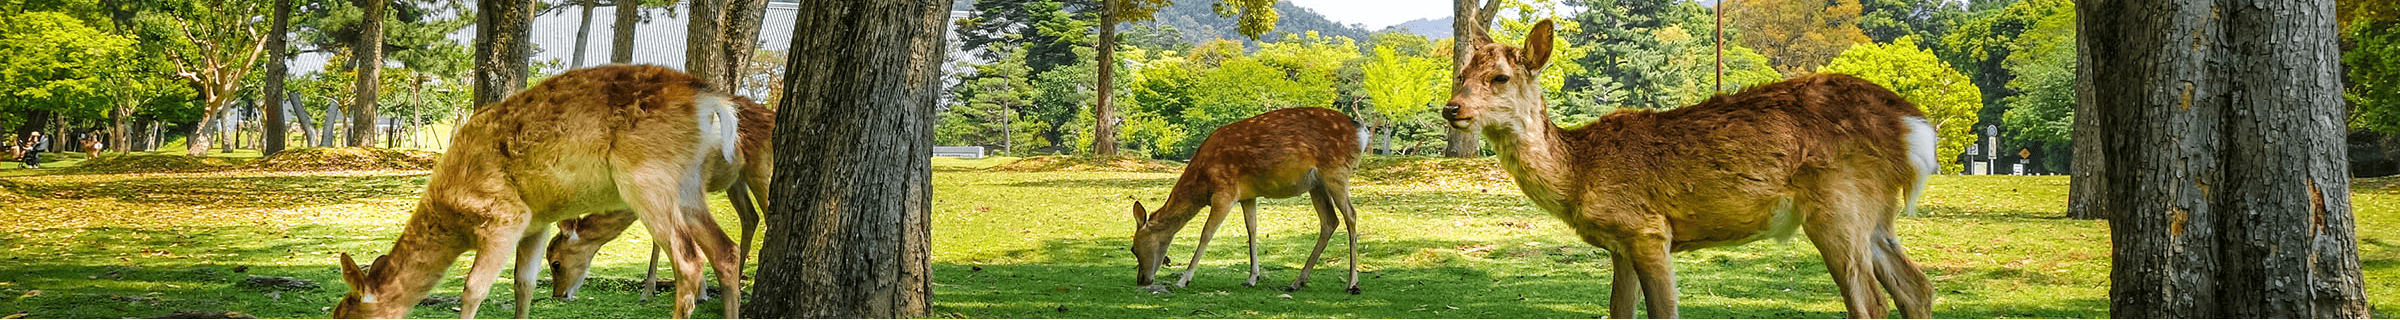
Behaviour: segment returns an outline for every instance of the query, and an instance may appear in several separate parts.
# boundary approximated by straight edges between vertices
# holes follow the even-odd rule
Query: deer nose
[[[1441,115],[1447,120],[1457,120],[1458,118],[1459,107],[1455,104],[1447,104],[1441,110]]]

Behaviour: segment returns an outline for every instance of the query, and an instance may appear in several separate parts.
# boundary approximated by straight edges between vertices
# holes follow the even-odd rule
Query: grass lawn
[[[1132,201],[1160,202],[1176,176],[1172,173],[976,171],[1010,159],[936,159],[933,228],[934,318],[1583,318],[1605,316],[1610,271],[1607,253],[1579,242],[1562,224],[1527,204],[1512,183],[1483,174],[1404,174],[1358,182],[1353,194],[1361,216],[1362,296],[1341,293],[1346,247],[1337,238],[1307,289],[1287,294],[1278,289],[1295,276],[1316,236],[1314,216],[1303,199],[1261,200],[1261,253],[1267,272],[1260,287],[1242,287],[1247,269],[1238,217],[1221,229],[1191,286],[1162,295],[1135,289],[1129,246]],[[0,218],[13,223],[0,226],[0,314],[24,312],[27,318],[149,318],[184,310],[243,313],[268,318],[320,317],[344,293],[334,254],[347,251],[368,258],[389,249],[426,179],[423,171],[317,172],[242,172],[84,175],[17,169],[0,171]],[[1903,241],[1937,286],[1936,316],[1947,318],[2106,318],[2109,263],[2107,224],[2097,221],[2061,219],[2067,183],[2064,177],[1943,177],[1933,180],[1923,215],[1898,221]],[[1804,239],[1680,253],[1675,257],[1684,316],[1699,318],[1833,318],[1845,315],[1822,261]],[[537,301],[532,314],[546,318],[664,318],[668,300],[637,301],[648,236],[637,231],[607,248],[597,261],[594,280],[576,301]],[[2352,193],[2369,296],[2384,318],[2400,304],[2400,182],[2392,179],[2361,179]],[[505,273],[480,317],[507,318],[515,307]],[[316,289],[246,285],[246,278],[277,276],[315,281]],[[456,318],[455,301],[416,308],[411,318]],[[1169,252],[1185,263],[1202,223],[1192,223]],[[435,295],[456,296],[466,264],[464,256]],[[695,318],[722,317],[718,303],[701,303]],[[719,205],[720,222],[733,222],[729,207]],[[1168,280],[1185,265],[1176,264],[1160,272]]]

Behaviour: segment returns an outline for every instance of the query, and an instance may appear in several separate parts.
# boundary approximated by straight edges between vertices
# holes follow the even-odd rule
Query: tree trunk
[[[238,134],[239,133],[237,123],[231,115],[238,115],[237,110],[241,108],[237,106],[236,107],[224,108],[219,111],[216,124],[219,136],[218,140],[222,141],[218,144],[221,153],[232,153],[235,147],[240,141]]]
[[[187,137],[186,156],[205,156],[208,152],[211,145],[209,137],[215,130],[214,122],[222,111],[227,99],[220,94],[209,92],[201,92],[203,107],[200,118],[194,125],[192,131]]]
[[[263,90],[265,99],[263,111],[265,119],[260,122],[265,138],[261,149],[262,155],[272,155],[284,150],[288,132],[286,125],[284,84],[288,71],[287,37],[290,13],[290,0],[276,0],[271,29],[267,41],[268,58]]]
[[[474,105],[478,108],[487,105],[497,104],[524,87],[530,71],[531,36],[530,29],[533,5],[530,0],[486,0],[478,2],[475,45],[474,92]]]
[[[573,50],[573,57],[568,68],[581,68],[586,66],[585,61],[590,33],[592,24],[593,13],[596,0],[583,0],[580,4],[581,6],[579,24],[576,34],[575,42]]]
[[[111,115],[112,123],[110,131],[112,132],[108,143],[121,153],[130,150],[130,133],[129,120],[132,115],[131,107],[121,105],[111,109]]]
[[[1124,0],[1102,0],[1104,8],[1101,13],[1097,46],[1097,67],[1096,102],[1094,112],[1095,128],[1092,149],[1096,157],[1115,157],[1118,153],[1117,135],[1112,95],[1115,66],[1118,62],[1113,58],[1117,47],[1116,26],[1118,22],[1117,11],[1125,10],[1116,6]]]
[[[731,71],[723,69],[723,33],[725,0],[683,0],[689,7],[685,53],[685,71],[707,82],[710,88],[731,93],[726,75]]]
[[[632,45],[635,34],[635,25],[639,23],[639,14],[640,0],[616,0],[616,14],[613,26],[614,32],[612,39],[611,63],[631,63],[633,51]]]
[[[2067,217],[2073,219],[2107,219],[2106,190],[2104,156],[2105,131],[2101,129],[2097,115],[2102,111],[2098,108],[2095,82],[2090,72],[2082,72],[2077,78],[2075,84],[2075,102],[2073,122],[2070,143],[2073,150],[2070,168],[2070,204],[2066,212]],[[2094,65],[2090,55],[2078,54],[2078,70],[2087,70]],[[2093,47],[2088,42],[2091,37],[2077,37],[2079,48]]]
[[[319,140],[319,136],[311,119],[312,116],[306,112],[304,98],[298,92],[290,92],[286,94],[285,104],[280,107],[287,110],[293,119],[299,122],[299,129],[303,136],[303,147],[312,146]]]
[[[744,85],[754,85],[742,83],[743,73],[751,59],[755,56],[767,4],[767,0],[731,0],[726,3],[724,32],[721,39],[723,43],[722,72],[724,87],[719,90],[730,94],[741,92]]]
[[[362,8],[364,16],[360,23],[362,34],[353,46],[356,60],[356,81],[354,85],[354,108],[351,112],[352,126],[350,130],[349,145],[356,147],[372,147],[377,140],[380,72],[383,60],[382,56],[384,15],[387,0],[357,0]],[[479,35],[478,42],[484,38]]]
[[[1473,42],[1472,37],[1476,34],[1480,34],[1489,24],[1492,14],[1496,13],[1500,0],[1490,0],[1480,9],[1476,6],[1477,0],[1457,0],[1454,4],[1454,27],[1453,50],[1454,72],[1465,70],[1472,51],[1470,46]],[[1478,137],[1474,133],[1443,125],[1448,146],[1443,154],[1448,157],[1478,157],[1482,156]]]
[[[336,129],[342,118],[338,107],[340,103],[339,99],[327,98],[326,112],[323,115],[323,120],[319,135],[320,137],[316,146],[321,147],[331,147],[336,145],[335,140],[339,140],[342,131]]]
[[[785,87],[774,144],[780,151],[770,193],[777,201],[770,205],[754,299],[744,318],[901,318],[922,316],[929,309],[926,236],[930,172],[929,164],[935,85],[950,1],[810,0],[800,2]]]
[[[2342,136],[2342,104],[2336,64],[2333,1],[2172,0],[2160,2],[2100,1],[2077,5],[2080,17],[2115,17],[2086,20],[2081,23],[2083,74],[2092,83],[2099,125],[2111,131],[2098,137],[2076,136],[2104,142],[2105,208],[2113,229],[2112,316],[2119,318],[2361,318],[2369,316],[2358,260]]]

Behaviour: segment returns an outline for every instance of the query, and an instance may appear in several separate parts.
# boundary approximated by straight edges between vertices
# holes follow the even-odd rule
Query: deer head
[[[396,301],[397,297],[387,293],[396,293],[389,290],[383,290],[384,281],[378,281],[370,271],[382,270],[388,263],[388,256],[379,256],[365,269],[360,268],[348,253],[340,253],[340,266],[344,281],[348,284],[349,289],[345,297],[333,309],[330,318],[350,319],[367,318],[401,318],[409,308],[393,308],[380,306],[383,302]]]
[[[1155,273],[1163,263],[1165,247],[1173,237],[1173,231],[1159,232],[1151,232],[1150,227],[1154,224],[1148,220],[1151,214],[1138,200],[1134,205],[1133,210],[1136,232],[1133,238],[1133,244],[1130,250],[1137,261],[1137,284],[1146,286],[1153,284]]]
[[[1553,22],[1546,19],[1537,23],[1528,37],[1523,48],[1494,43],[1480,32],[1472,35],[1473,54],[1466,65],[1457,73],[1452,97],[1441,111],[1451,127],[1462,130],[1519,130],[1529,125],[1547,125],[1547,123],[1531,123],[1530,119],[1546,119],[1538,73],[1546,66],[1552,50]]]

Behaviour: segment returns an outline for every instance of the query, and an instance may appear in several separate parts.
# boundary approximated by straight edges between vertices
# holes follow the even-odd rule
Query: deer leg
[[[1357,242],[1359,235],[1357,229],[1358,223],[1357,214],[1350,201],[1350,196],[1346,193],[1346,181],[1333,181],[1335,183],[1327,187],[1332,196],[1330,200],[1334,202],[1342,215],[1345,232],[1348,236],[1349,246],[1349,263],[1350,271],[1347,292],[1354,295],[1361,294],[1363,290],[1359,289],[1358,246]]]
[[[1663,234],[1647,234],[1629,239],[1626,250],[1622,250],[1628,257],[1639,281],[1643,292],[1649,317],[1654,319],[1677,318],[1678,293],[1675,282],[1670,251],[1671,238]]]
[[[542,265],[553,230],[550,224],[537,224],[537,229],[527,233],[518,243],[515,254],[517,262],[514,272],[514,290],[516,301],[515,316],[519,319],[525,319],[529,317]]]
[[[500,272],[514,257],[515,244],[511,241],[501,241],[495,239],[519,239],[523,237],[522,226],[502,227],[497,230],[487,230],[476,235],[483,244],[478,248],[475,260],[471,265],[461,296],[461,309],[460,318],[465,319],[473,319]]]
[[[739,258],[734,251],[736,247],[709,213],[704,203],[698,203],[700,199],[706,199],[695,195],[688,195],[700,207],[686,207],[687,224],[683,226],[683,234],[699,251],[707,256],[707,262],[717,274],[717,279],[723,290],[722,297],[725,317],[729,319],[738,317],[741,304],[741,276],[743,275]],[[700,279],[696,277],[690,282],[699,283]]]
[[[1635,317],[1635,307],[1642,302],[1642,287],[1632,258],[1628,254],[1617,252],[1611,252],[1613,275],[1611,289],[1610,312],[1610,318],[1617,319],[1631,319]]]
[[[741,224],[741,237],[738,243],[739,249],[735,256],[735,265],[738,273],[740,267],[745,266],[760,219],[757,211],[766,207],[762,204],[752,199],[761,199],[755,193],[764,191],[762,182],[755,187],[745,183],[734,185],[728,193],[729,200],[733,205]]]
[[[1885,318],[1888,311],[1882,304],[1883,298],[1877,287],[1875,271],[1876,265],[1869,260],[1872,249],[1866,238],[1868,233],[1851,226],[1855,224],[1811,226],[1805,230],[1825,261],[1826,266],[1844,299],[1846,308],[1851,318]]]
[[[1340,225],[1340,218],[1330,199],[1330,194],[1321,186],[1311,192],[1313,208],[1318,214],[1320,225],[1320,230],[1315,246],[1292,285],[1288,286],[1284,291],[1293,292],[1304,287],[1310,276],[1314,266],[1320,261],[1321,255]]]
[[[1211,206],[1211,211],[1203,227],[1203,231],[1195,246],[1195,251],[1186,271],[1177,282],[1175,287],[1187,287],[1189,282],[1195,275],[1208,242],[1214,234],[1231,207],[1232,201],[1219,201]]]
[[[657,272],[659,257],[663,247],[660,243],[663,239],[653,237],[652,243],[645,275],[643,282],[643,294],[639,301],[645,303],[656,294],[657,276]]]
[[[1875,243],[1874,250],[1876,265],[1875,272],[1879,281],[1892,296],[1894,304],[1899,308],[1903,316],[1909,318],[1930,318],[1930,305],[1933,293],[1932,286],[1925,275],[1905,254],[1897,238],[1887,226],[1878,231],[1877,238],[1870,240]]]
[[[1263,270],[1259,263],[1257,238],[1257,218],[1256,199],[1249,199],[1241,201],[1244,213],[1246,232],[1246,237],[1248,241],[1248,256],[1250,260],[1250,277],[1242,286],[1249,287],[1255,287]]]

